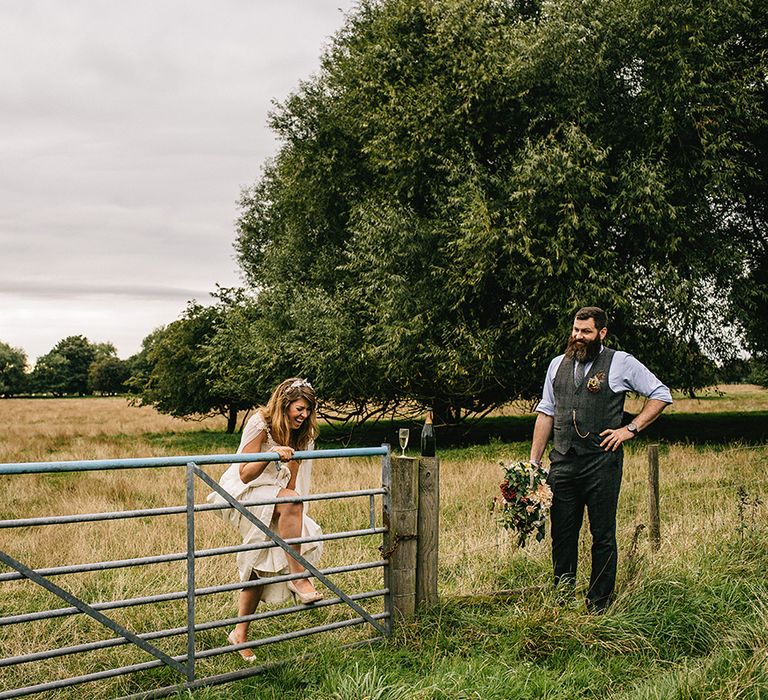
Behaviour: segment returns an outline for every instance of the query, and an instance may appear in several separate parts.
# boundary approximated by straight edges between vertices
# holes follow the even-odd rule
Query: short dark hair
[[[576,312],[575,317],[576,319],[581,320],[593,319],[597,330],[600,330],[608,325],[608,319],[607,314],[602,308],[591,306],[583,307]]]

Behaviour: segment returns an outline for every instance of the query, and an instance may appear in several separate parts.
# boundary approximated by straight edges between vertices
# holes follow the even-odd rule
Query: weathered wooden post
[[[439,462],[438,457],[426,457],[422,456],[419,460],[418,491],[418,510],[416,584],[416,606],[435,604],[438,599],[437,588],[438,570],[439,530]]]
[[[391,455],[390,462],[389,497],[385,499],[383,511],[384,524],[388,530],[384,538],[383,555],[389,560],[387,582],[390,592],[392,617],[391,624],[396,624],[399,620],[411,618],[415,612],[416,596],[416,575],[418,496],[418,459]]]
[[[653,551],[660,549],[660,519],[659,506],[660,502],[659,489],[659,464],[658,445],[654,444],[648,446],[648,485],[649,483],[648,500],[649,537]]]

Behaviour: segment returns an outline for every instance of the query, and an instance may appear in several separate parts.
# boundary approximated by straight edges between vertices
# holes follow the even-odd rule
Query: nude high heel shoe
[[[244,660],[250,663],[254,663],[256,661],[256,657],[251,650],[246,648],[237,650],[237,651]],[[235,630],[233,630],[227,635],[227,640],[233,645],[240,644],[235,637]]]
[[[309,604],[317,602],[323,599],[324,595],[316,590],[309,592],[300,592],[295,586],[293,581],[287,581],[286,584],[288,588],[299,600],[303,604]]]

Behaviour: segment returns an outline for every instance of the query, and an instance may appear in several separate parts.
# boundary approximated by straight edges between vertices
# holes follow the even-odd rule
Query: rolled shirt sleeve
[[[649,399],[659,400],[669,404],[673,403],[670,390],[652,372],[633,356],[625,352],[617,351],[612,364],[609,379],[609,384],[612,390],[616,392],[622,391],[626,392],[631,391],[642,395]]]
[[[542,392],[542,399],[536,406],[535,411],[550,416],[554,416],[555,410],[555,405],[553,383],[556,374],[564,355],[560,355],[551,361],[547,371]]]

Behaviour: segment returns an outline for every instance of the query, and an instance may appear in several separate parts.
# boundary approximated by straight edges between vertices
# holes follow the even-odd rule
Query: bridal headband
[[[286,392],[295,389],[303,387],[307,387],[311,389],[313,388],[310,382],[306,379],[297,379],[290,385],[286,388]]]

